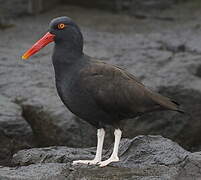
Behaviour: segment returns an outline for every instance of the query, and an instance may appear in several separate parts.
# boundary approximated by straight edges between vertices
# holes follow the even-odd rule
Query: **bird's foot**
[[[99,161],[95,159],[93,160],[79,160],[73,161],[73,165],[78,164],[82,164],[95,165],[99,163],[101,161]]]
[[[111,163],[112,162],[118,162],[119,160],[119,158],[117,157],[110,157],[110,158],[104,161],[99,162],[98,164],[100,167],[104,167]]]

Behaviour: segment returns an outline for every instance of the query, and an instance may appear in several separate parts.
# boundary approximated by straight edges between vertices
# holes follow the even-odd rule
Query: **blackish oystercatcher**
[[[93,160],[82,160],[74,161],[73,164],[81,163],[88,164],[98,164],[102,167],[108,165],[109,163],[119,161],[118,154],[118,148],[122,133],[119,122],[125,119],[132,118],[147,113],[160,110],[171,110],[180,112],[184,112],[179,109],[179,104],[171,99],[154,92],[147,88],[131,74],[118,67],[108,64],[88,56],[83,53],[83,36],[78,26],[73,20],[68,17],[59,17],[51,20],[49,27],[49,31],[24,54],[21,58],[26,59],[38,51],[49,43],[53,41],[55,42],[54,50],[52,58],[55,72],[56,85],[59,96],[68,109],[76,115],[97,128],[97,149],[95,157]],[[105,133],[104,129],[106,125],[112,125],[115,129],[114,133],[115,139],[113,152],[110,158],[104,161],[101,161],[102,151]]]

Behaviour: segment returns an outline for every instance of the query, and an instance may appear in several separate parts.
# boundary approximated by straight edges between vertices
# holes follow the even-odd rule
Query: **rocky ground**
[[[21,56],[29,47],[47,31],[49,21],[54,17],[65,15],[72,17],[80,26],[85,38],[85,51],[88,55],[99,58],[109,63],[118,65],[134,74],[145,84],[160,93],[176,99],[190,115],[183,115],[171,112],[159,112],[146,115],[139,118],[125,121],[123,136],[131,138],[143,134],[159,134],[179,143],[182,147],[193,152],[201,150],[201,69],[201,5],[199,1],[192,2],[173,6],[169,9],[159,12],[152,12],[143,17],[120,14],[114,14],[104,11],[67,6],[61,6],[37,16],[23,16],[8,22],[12,24],[0,30],[0,146],[0,165],[13,165],[12,155],[21,149],[29,149],[33,147],[59,146],[78,147],[90,147],[96,145],[96,130],[70,113],[64,106],[57,95],[54,83],[54,73],[50,58],[53,44],[47,47],[27,61],[22,61]],[[21,162],[22,167],[17,168],[1,167],[0,172],[5,179],[13,179],[8,173],[22,177],[24,173],[38,173],[42,177],[46,170],[53,168],[48,178],[53,177],[57,174],[61,175],[61,179],[66,176],[62,174],[64,169],[66,173],[72,170],[70,164],[71,158],[64,161],[51,160],[49,164],[39,164],[32,160],[28,164]],[[143,169],[126,169],[122,170],[127,178],[131,172],[133,177],[144,174],[150,179],[151,175],[156,179],[174,177],[181,173],[189,175],[190,171],[197,176],[200,169],[199,161],[200,157],[199,153],[192,154],[184,150],[189,156],[185,159],[185,163],[195,159],[196,168],[185,173],[185,166],[179,166],[183,171],[175,170],[174,175],[164,175],[167,171],[161,167],[159,161],[154,159],[153,164],[159,169],[147,173],[146,168],[150,169],[150,163]],[[106,145],[112,144],[112,130],[108,129]],[[25,152],[32,153],[45,152],[45,149],[35,149]],[[109,169],[108,173],[116,172],[118,177],[118,167]],[[69,152],[68,148],[57,147],[59,151]],[[88,171],[103,174],[96,168]],[[135,160],[141,162],[140,157],[136,155]],[[81,173],[84,169],[71,171]],[[86,156],[91,157],[87,149]],[[51,147],[48,151],[55,151]],[[63,165],[58,162],[68,163]],[[86,175],[85,179],[91,179]],[[160,138],[161,143],[165,140]],[[164,148],[164,152],[169,149]],[[175,168],[177,163],[172,166]],[[154,148],[153,152],[158,150]],[[57,157],[57,154],[52,156]]]
[[[175,143],[168,139],[158,136],[139,136],[133,139],[122,139],[120,146],[120,151],[119,153],[121,161],[117,163],[114,163],[107,167],[101,168],[97,166],[80,165],[72,166],[71,161],[79,159],[93,159],[95,152],[95,148],[69,148],[61,146],[59,147],[35,148],[27,150],[23,150],[14,155],[12,162],[16,167],[0,167],[0,179],[30,180],[54,180],[97,180],[131,180],[135,179],[146,180],[190,180],[194,179],[199,180],[201,177],[200,167],[201,168],[201,153],[191,153],[185,150]],[[108,158],[112,151],[112,147],[104,152],[104,158]]]

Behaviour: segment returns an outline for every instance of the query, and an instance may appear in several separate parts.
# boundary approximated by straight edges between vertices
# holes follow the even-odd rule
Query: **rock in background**
[[[139,12],[156,11],[160,10],[159,11],[169,8],[178,3],[181,2],[188,1],[186,0],[152,0],[146,1],[148,0],[109,0],[111,1],[103,0],[94,0],[96,1],[90,0],[83,1],[81,0],[61,0],[62,3],[78,5],[88,7],[99,8],[113,10],[117,12],[126,12],[130,14],[137,14],[136,11]]]
[[[21,149],[27,148],[31,148],[34,145],[32,141],[33,137],[31,128],[22,116],[22,108],[18,105],[14,103],[9,99],[5,97],[0,95],[0,140],[1,138],[0,145],[0,164],[8,164],[10,163],[10,159],[14,153]]]
[[[201,48],[201,30],[200,26],[201,18],[199,3],[191,2],[164,11],[159,14],[162,18],[155,18],[155,13],[149,18],[141,19],[132,16],[113,14],[103,11],[91,9],[92,10],[69,6],[61,6],[53,9],[52,11],[36,16],[23,17],[15,19],[13,27],[8,29],[0,30],[0,93],[2,97],[2,103],[0,111],[0,134],[1,138],[0,145],[2,148],[0,152],[1,164],[5,164],[9,163],[11,155],[19,149],[57,145],[63,145],[73,147],[90,147],[96,145],[96,131],[93,127],[71,114],[64,106],[57,95],[54,83],[54,73],[50,58],[51,59],[52,45],[48,46],[28,61],[22,61],[21,56],[32,44],[46,32],[49,21],[54,17],[65,15],[71,16],[80,25],[85,37],[85,52],[91,56],[99,58],[109,63],[118,65],[134,74],[148,86],[162,94],[175,98],[191,115],[183,115],[172,112],[159,112],[146,115],[136,119],[126,121],[123,136],[131,138],[140,134],[160,134],[171,139],[176,141],[186,148],[192,151],[200,151],[201,147],[200,141],[201,113],[201,72]],[[110,144],[113,138],[112,133],[109,129],[106,140],[106,144]],[[164,20],[164,17],[169,17],[170,21]]]
[[[0,0],[0,5],[1,3],[0,10],[0,17],[4,16],[15,17],[15,18],[21,16],[31,14],[36,14],[44,11],[50,8],[54,7],[55,4],[59,4],[61,2],[58,0],[48,0],[50,1],[44,0],[10,0],[8,1],[4,0]]]

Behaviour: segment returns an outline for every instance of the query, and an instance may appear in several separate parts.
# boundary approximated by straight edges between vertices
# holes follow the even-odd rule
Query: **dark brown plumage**
[[[110,115],[111,119],[111,123],[114,123],[124,119],[135,117],[142,114],[149,112],[160,110],[170,110],[182,112],[179,108],[179,104],[167,97],[165,97],[147,88],[131,74],[116,66],[110,65],[100,61],[90,58],[87,65],[80,69],[79,74],[80,72],[80,86],[87,90],[94,99],[99,108]]]

